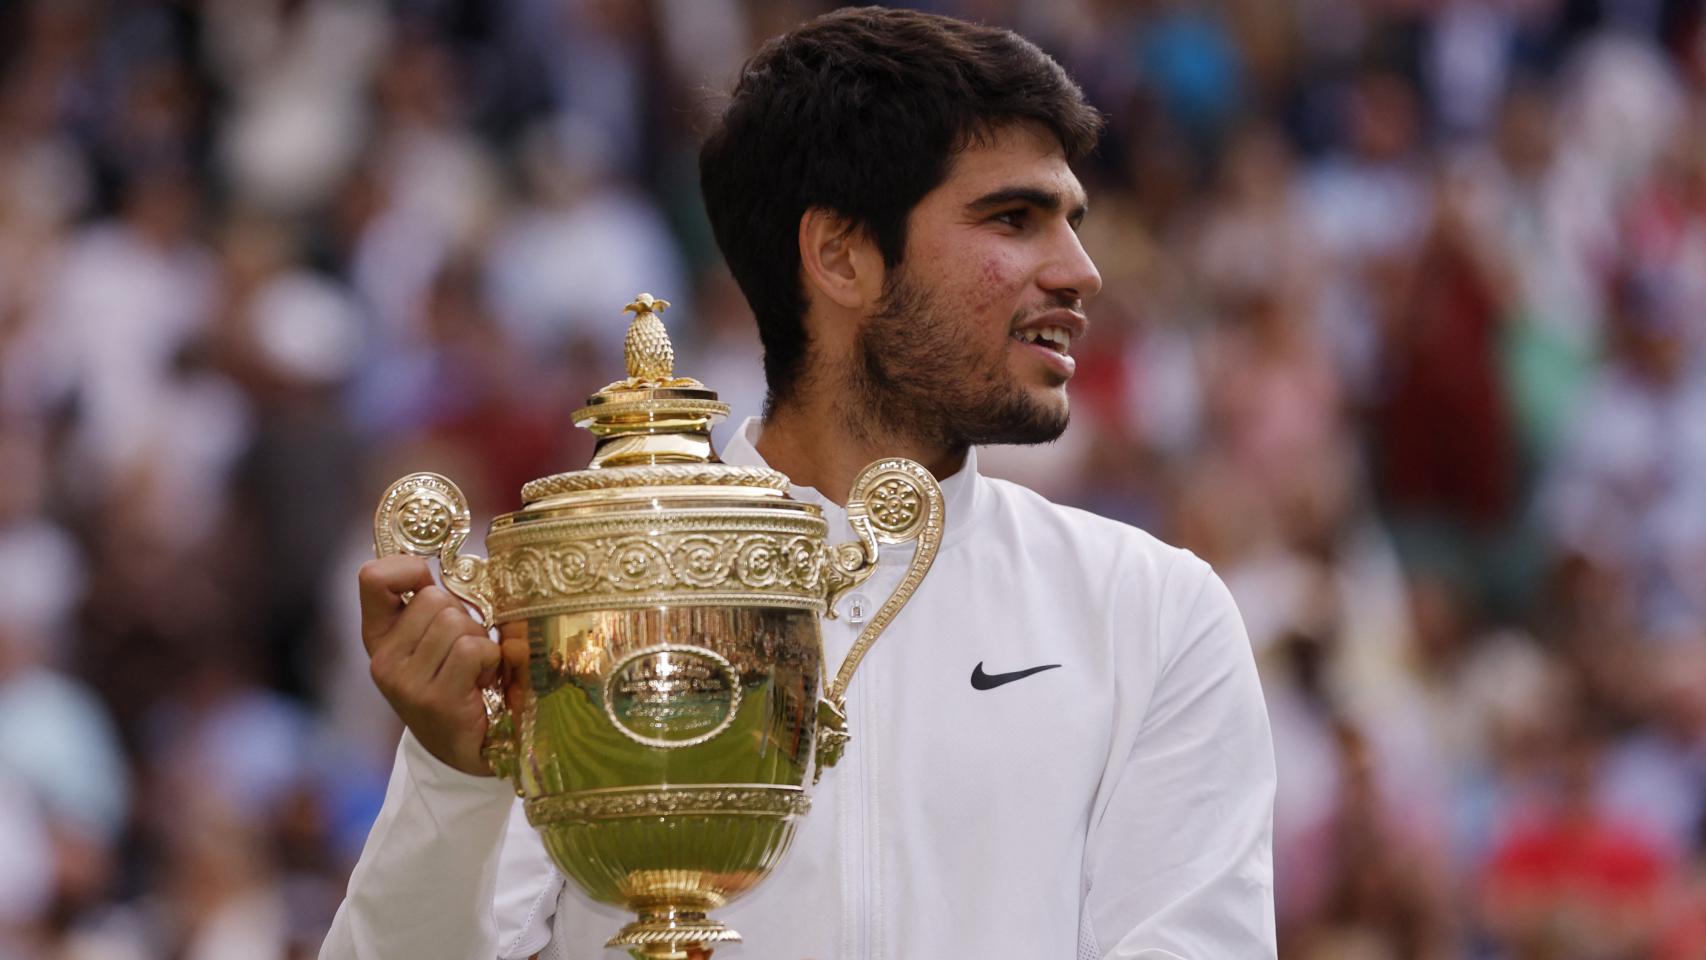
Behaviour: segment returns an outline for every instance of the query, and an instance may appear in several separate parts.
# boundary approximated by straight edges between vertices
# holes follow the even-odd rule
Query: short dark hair
[[[947,178],[954,153],[1012,123],[1039,123],[1057,137],[1071,163],[1090,152],[1102,128],[1101,116],[1060,66],[1032,43],[1010,31],[914,11],[867,7],[830,12],[766,43],[744,66],[731,98],[700,152],[701,189],[717,243],[755,315],[762,343],[769,396],[766,414],[796,389],[808,348],[803,322],[806,303],[796,234],[802,215],[814,206],[832,210],[872,237],[890,269],[903,261],[908,214],[923,198]]]

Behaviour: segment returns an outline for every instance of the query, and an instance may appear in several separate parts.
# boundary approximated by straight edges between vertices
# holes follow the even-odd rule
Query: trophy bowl
[[[468,503],[452,481],[432,473],[410,474],[388,488],[375,514],[376,553],[438,557],[442,581],[506,642],[526,644],[526,670],[485,691],[488,719],[485,755],[495,774],[510,779],[553,862],[589,897],[637,914],[608,944],[649,960],[708,957],[715,946],[741,937],[709,914],[759,884],[785,853],[798,821],[810,809],[809,787],[847,743],[844,695],[858,662],[916,588],[933,561],[944,521],[940,489],[921,465],[899,458],[876,461],[859,474],[846,504],[853,540],[833,545],[820,508],[787,497],[788,479],[774,470],[718,462],[708,429],[728,408],[698,381],[673,376],[673,352],[658,315],[668,303],[643,294],[626,309],[635,315],[625,343],[629,376],[596,393],[573,418],[598,438],[589,468],[530,481],[522,490],[522,508],[495,518],[485,538],[489,559],[461,552],[470,528]],[[820,626],[840,595],[870,576],[882,544],[918,541],[901,585],[866,626],[834,678],[826,677]]]

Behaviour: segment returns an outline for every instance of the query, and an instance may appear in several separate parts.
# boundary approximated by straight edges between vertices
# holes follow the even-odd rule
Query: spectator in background
[[[1687,317],[1674,277],[1630,266],[1618,276],[1611,296],[1609,360],[1586,388],[1572,434],[1551,475],[1546,505],[1559,548],[1622,575],[1636,591],[1641,628],[1655,636],[1696,637],[1703,621],[1702,588],[1694,582],[1706,550],[1706,532],[1699,517],[1706,516],[1706,384],[1702,378]]]
[[[82,554],[69,533],[38,515],[46,496],[47,469],[38,439],[19,430],[0,431],[0,554],[0,644],[0,800],[10,816],[6,830],[36,829],[5,846],[4,906],[0,908],[0,956],[30,957],[49,947],[59,920],[95,906],[114,892],[119,868],[119,841],[131,815],[131,773],[106,708],[85,685],[65,672],[67,638],[72,635],[73,611],[82,598],[85,576]]]
[[[1466,151],[1458,161],[1468,195],[1466,212],[1481,244],[1498,253],[1510,289],[1499,351],[1513,428],[1519,432],[1523,484],[1532,483],[1534,470],[1554,457],[1602,339],[1605,270],[1613,255],[1615,228],[1610,200],[1596,184],[1579,148],[1560,135],[1556,87],[1531,76],[1516,76],[1498,109],[1487,147]]]
[[[1386,822],[1386,810],[1371,767],[1370,748],[1353,726],[1342,726],[1335,731],[1343,780],[1325,859],[1330,871],[1321,924],[1295,938],[1295,955],[1302,960],[1347,960],[1351,958],[1412,958],[1416,960],[1449,960],[1456,932],[1450,915],[1446,871],[1437,851],[1417,837],[1407,835],[1402,823]]]
[[[1210,292],[1219,327],[1209,340],[1207,402],[1216,437],[1223,445],[1229,466],[1272,495],[1279,510],[1301,493],[1293,485],[1310,483],[1311,467],[1333,456],[1342,434],[1343,393],[1337,368],[1313,316],[1320,281],[1319,264],[1310,233],[1290,189],[1290,151],[1274,129],[1251,128],[1234,141],[1226,156],[1223,178],[1204,225],[1197,263],[1204,289]]]
[[[1521,811],[1494,849],[1482,887],[1480,908],[1495,939],[1508,949],[1514,960],[1541,960],[1562,955],[1614,958],[1650,955],[1656,943],[1675,868],[1638,828],[1601,807],[1594,799],[1604,741],[1577,721],[1552,758],[1558,791],[1533,808]]]
[[[256,637],[265,671],[279,688],[301,696],[311,691],[315,662],[326,654],[318,640],[318,586],[325,558],[336,548],[349,515],[359,508],[347,479],[361,470],[360,439],[342,402],[342,390],[354,377],[364,332],[362,315],[352,293],[339,281],[306,267],[283,221],[257,213],[232,218],[221,246],[227,283],[213,348],[223,369],[242,388],[252,410],[251,431],[233,468],[232,488],[253,539],[264,546],[269,570]]]
[[[78,412],[73,448],[86,470],[84,496],[97,499],[103,490],[126,482],[158,482],[157,492],[169,501],[177,495],[167,474],[179,467],[172,453],[206,457],[202,462],[183,464],[181,482],[206,485],[187,499],[217,502],[224,488],[219,466],[232,455],[242,418],[240,401],[228,396],[197,399],[179,389],[188,385],[176,375],[183,352],[208,331],[218,284],[216,269],[195,237],[197,196],[186,170],[156,165],[133,174],[126,184],[121,220],[84,227],[68,241],[65,255],[45,282],[38,315],[25,323],[39,333],[31,366],[43,383],[42,405],[74,404]],[[207,510],[183,511],[167,502],[169,535],[195,536]],[[163,444],[183,443],[183,450],[161,449]],[[184,417],[204,418],[193,426]]]
[[[366,137],[365,96],[393,27],[380,3],[369,0],[312,0],[302,3],[253,3],[242,0],[216,0],[206,4],[201,36],[208,72],[228,98],[228,108],[217,123],[218,155],[236,193],[251,204],[274,215],[295,216],[317,211],[360,159]]]
[[[1343,128],[1342,144],[1303,173],[1301,186],[1309,227],[1326,261],[1327,272],[1321,293],[1319,320],[1349,392],[1363,405],[1371,401],[1382,383],[1382,334],[1397,306],[1391,299],[1402,288],[1401,276],[1409,257],[1433,216],[1424,158],[1419,155],[1422,119],[1414,86],[1401,72],[1375,66],[1360,72],[1344,95],[1339,121]]]
[[[1500,359],[1500,346],[1510,295],[1503,259],[1477,231],[1469,206],[1469,185],[1457,171],[1446,169],[1438,178],[1433,213],[1413,265],[1401,279],[1401,290],[1386,319],[1382,394],[1374,414],[1377,486],[1389,514],[1400,520],[1400,544],[1431,558],[1465,583],[1503,584],[1494,551],[1517,515],[1517,451]]]
[[[507,336],[525,355],[561,356],[571,352],[591,353],[607,367],[621,366],[608,310],[599,306],[650,288],[683,291],[670,299],[675,318],[691,312],[691,299],[678,247],[656,205],[623,176],[614,145],[595,125],[570,117],[554,128],[535,129],[524,140],[521,156],[527,203],[498,226],[484,260],[486,291]]]

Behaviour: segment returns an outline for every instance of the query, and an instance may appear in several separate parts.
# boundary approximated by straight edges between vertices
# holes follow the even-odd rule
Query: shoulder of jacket
[[[1187,562],[1206,565],[1189,551],[1169,544],[1142,528],[1080,508],[1056,503],[1027,487],[1008,480],[986,477],[996,501],[1011,512],[1018,522],[1041,533],[1052,530],[1056,535],[1070,538],[1078,548],[1103,549],[1126,554],[1133,559],[1151,563],[1164,570],[1176,563]]]

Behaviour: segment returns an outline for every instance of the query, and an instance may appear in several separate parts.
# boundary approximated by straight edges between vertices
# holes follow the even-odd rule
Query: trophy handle
[[[847,504],[847,518],[857,537],[855,541],[830,546],[826,568],[827,580],[825,618],[838,619],[835,608],[842,596],[868,579],[874,571],[879,553],[879,543],[864,501],[857,498],[857,486]]]
[[[459,552],[471,529],[471,516],[466,497],[452,481],[436,473],[422,472],[408,475],[394,482],[383,495],[374,517],[374,551],[379,558],[400,554],[439,559],[441,580],[448,591],[477,610],[482,627],[492,627],[494,610],[487,583],[487,559]],[[507,709],[501,682],[481,689],[486,715],[486,738],[481,752],[496,775],[512,780],[519,767],[513,720]]]
[[[848,521],[860,538],[831,551],[827,589],[830,601],[829,616],[833,617],[833,603],[842,593],[869,577],[875,565],[880,544],[918,543],[908,569],[894,591],[861,632],[819,702],[815,781],[820,780],[824,769],[838,762],[850,737],[847,727],[845,693],[865,654],[915,592],[935,560],[944,530],[944,500],[937,481],[922,465],[904,458],[887,458],[868,465],[855,480],[847,504]]]

